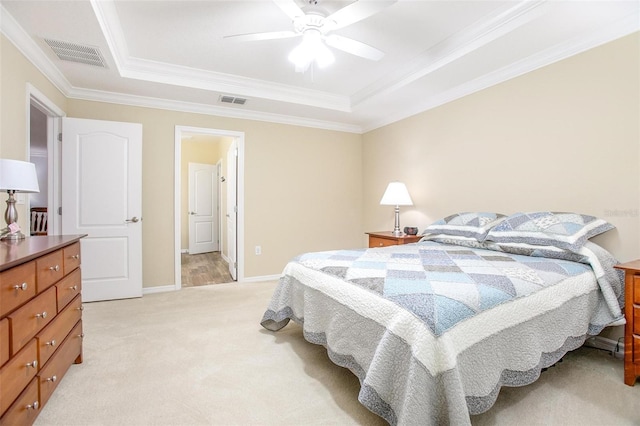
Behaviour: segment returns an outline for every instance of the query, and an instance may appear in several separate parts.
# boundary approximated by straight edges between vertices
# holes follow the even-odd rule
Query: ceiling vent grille
[[[100,51],[94,47],[67,42],[48,39],[44,39],[58,57],[60,59],[64,61],[70,61],[104,68],[108,68]]]
[[[228,103],[240,105],[244,105],[247,101],[247,99],[246,98],[242,98],[229,95],[221,95],[219,99],[220,102],[224,103]]]

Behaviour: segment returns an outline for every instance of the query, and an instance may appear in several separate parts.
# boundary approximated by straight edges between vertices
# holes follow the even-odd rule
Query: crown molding
[[[274,83],[261,80],[231,75],[137,58],[130,56],[122,28],[115,7],[114,0],[91,0],[91,3],[118,70],[122,77],[206,90],[250,97],[255,97],[346,112],[351,112],[351,103],[348,97],[315,90],[303,89],[293,86]]]
[[[66,96],[73,99],[142,107],[223,117],[284,124],[361,134],[363,130],[361,126],[329,121],[318,120],[287,115],[236,109],[196,103],[133,95],[88,89],[73,88]]]
[[[363,126],[363,133],[371,131],[445,104],[527,73],[570,57],[625,36],[629,35],[640,30],[640,16],[637,12],[615,22],[595,33],[579,36],[560,44],[480,77],[434,96],[410,109],[405,110],[398,114],[392,114],[385,116],[384,120],[369,123]]]
[[[356,125],[277,114],[223,107],[212,105],[77,88],[71,85],[50,59],[0,4],[0,32],[59,90],[68,98],[169,110],[332,130],[361,134],[393,123],[460,98],[640,30],[640,16],[636,12],[592,34],[583,35],[441,93],[400,112],[385,115],[383,119]],[[423,65],[437,57],[435,66],[439,68],[465,53],[481,46],[522,24],[522,20],[531,19],[545,2],[545,0],[521,3],[499,15],[490,23],[457,35],[467,41],[461,51],[442,45],[428,52],[407,71],[379,82],[357,93],[354,98],[358,105],[378,95],[405,85],[435,70]],[[193,80],[205,85],[211,74],[205,71],[173,66],[128,57],[121,30],[107,37],[107,31],[113,31],[112,26],[102,27],[102,20],[98,18],[117,65],[125,68],[132,78],[154,81],[171,85],[178,68],[182,79],[180,86],[193,87]],[[289,86],[284,86],[289,92],[280,92],[284,102],[294,102],[298,98],[305,98],[308,92]],[[263,81],[247,79],[258,83],[252,88],[266,97],[272,97],[274,84],[269,84],[269,88],[262,87]],[[228,81],[222,78],[226,92],[240,82],[244,85],[244,80],[221,74],[212,73],[219,77],[229,77]],[[312,101],[326,106],[316,105],[324,108],[336,99],[322,99],[326,92],[313,92],[317,97]],[[335,106],[328,109],[350,112],[352,106],[345,106],[343,97],[338,97],[340,106]],[[106,2],[92,0],[92,4],[111,4],[111,0]],[[100,13],[108,14],[110,10],[99,7]],[[111,48],[112,44],[117,44],[118,48]]]
[[[233,109],[210,105],[131,95],[73,87],[70,83],[41,49],[22,28],[8,11],[0,4],[0,32],[67,98],[127,105],[219,116],[225,117],[293,125],[330,130],[342,131],[352,133],[361,133],[363,129],[359,126],[335,122],[311,119],[285,115]],[[116,62],[122,58],[113,58]]]
[[[351,99],[353,108],[376,97],[388,94],[442,68],[460,58],[484,46],[540,16],[546,8],[548,0],[537,0],[535,1],[521,1],[505,10],[497,11],[492,18],[468,27],[429,49],[413,60],[407,66],[399,67],[396,72],[368,86],[354,94]]]

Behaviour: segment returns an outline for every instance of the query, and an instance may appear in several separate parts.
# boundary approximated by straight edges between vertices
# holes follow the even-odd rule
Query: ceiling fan
[[[334,62],[333,53],[328,49],[327,45],[351,54],[374,61],[380,60],[385,54],[379,49],[353,39],[329,33],[362,20],[379,12],[398,0],[358,0],[330,14],[325,9],[318,5],[318,0],[306,0],[308,4],[302,8],[293,0],[272,0],[293,21],[293,30],[232,35],[223,38],[239,41],[247,41],[268,40],[297,37],[301,36],[304,40],[289,54],[289,60],[294,63],[297,72],[305,72],[314,61],[322,68]]]

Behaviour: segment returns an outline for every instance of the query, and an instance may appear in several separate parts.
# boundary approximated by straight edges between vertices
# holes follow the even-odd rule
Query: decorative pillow
[[[429,234],[424,236],[419,242],[431,241],[444,244],[461,246],[471,248],[478,248],[482,249],[486,248],[484,243],[480,242],[474,238],[452,235],[441,234],[433,235]]]
[[[576,252],[581,248],[588,239],[607,231],[616,228],[602,219],[582,214],[557,212],[530,212],[528,213],[518,213],[511,215],[489,231],[485,240],[503,243],[521,243],[542,246],[552,246]]]
[[[524,243],[497,243],[489,241],[485,241],[483,244],[485,249],[507,253],[535,257],[540,257],[565,260],[582,263],[589,264],[589,260],[587,256],[569,250],[565,250],[554,246],[546,246],[532,245]]]
[[[485,237],[490,229],[498,224],[507,217],[506,215],[488,212],[466,212],[462,213],[458,213],[437,221],[427,227],[422,235],[431,234],[439,234],[452,235],[473,238],[481,242]]]

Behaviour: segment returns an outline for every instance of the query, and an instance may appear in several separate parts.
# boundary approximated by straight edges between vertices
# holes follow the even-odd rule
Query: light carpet
[[[262,329],[259,322],[277,282],[223,284],[183,289],[177,292],[152,294],[136,299],[84,304],[84,363],[71,367],[36,421],[36,425],[379,425],[387,424],[357,402],[358,379],[347,370],[332,364],[324,348],[304,341],[301,326],[291,323],[276,334]],[[472,418],[473,425],[640,425],[640,386],[624,386],[622,361],[596,349],[582,348],[565,356],[564,361],[545,372],[536,383],[520,388],[503,388],[495,406],[486,413]]]

